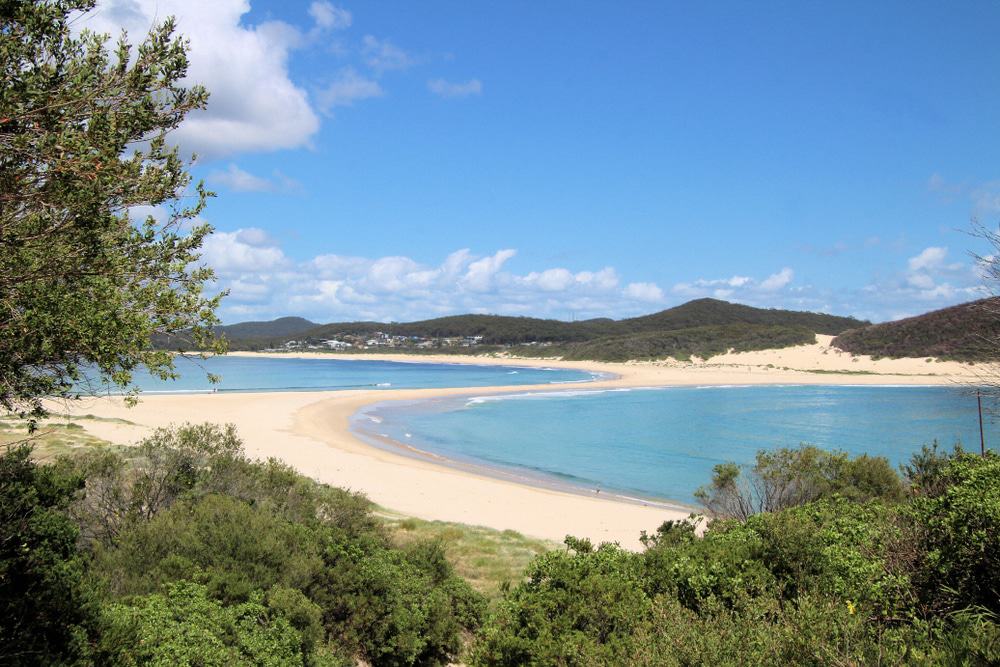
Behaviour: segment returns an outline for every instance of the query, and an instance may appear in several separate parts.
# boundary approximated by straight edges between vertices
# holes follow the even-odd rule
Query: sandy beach
[[[70,404],[70,415],[94,415],[128,420],[131,424],[86,420],[78,422],[96,436],[117,443],[131,443],[153,429],[175,423],[207,421],[236,424],[251,457],[276,457],[316,480],[362,492],[381,506],[410,516],[515,530],[527,535],[559,541],[569,534],[637,549],[641,530],[652,531],[665,520],[687,517],[689,509],[650,506],[583,492],[574,493],[521,484],[372,447],[355,437],[349,426],[351,416],[366,405],[392,400],[412,400],[452,395],[578,389],[582,386],[519,386],[480,388],[145,395],[137,406],[128,408],[120,397],[88,399]],[[878,360],[848,354],[830,347],[831,336],[817,336],[817,344],[777,350],[722,355],[705,362],[633,362],[622,364],[450,355],[334,355],[327,353],[293,353],[298,357],[309,357],[561,367],[584,369],[609,374],[610,378],[586,384],[588,388],[690,385],[779,384],[952,384],[975,381],[983,369],[966,364],[920,359]],[[68,411],[61,405],[53,407],[58,412]]]

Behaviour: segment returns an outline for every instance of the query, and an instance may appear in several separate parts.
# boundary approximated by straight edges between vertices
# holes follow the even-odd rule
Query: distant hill
[[[405,323],[347,322],[316,325],[300,318],[284,318],[270,322],[250,322],[218,328],[229,340],[231,349],[260,349],[278,347],[292,340],[318,345],[327,340],[362,339],[381,333],[388,336],[429,340],[477,338],[479,350],[502,347],[518,354],[540,354],[577,359],[614,360],[699,356],[706,357],[732,349],[741,350],[764,349],[812,342],[815,333],[836,334],[868,324],[856,319],[817,313],[757,308],[707,298],[693,301],[654,314],[620,320],[601,318],[571,322],[549,319],[487,315],[458,315]],[[470,352],[469,347],[434,347],[434,352]]]
[[[484,344],[513,345],[531,342],[561,343],[593,340],[601,337],[660,331],[670,331],[704,326],[742,324],[801,327],[816,333],[835,334],[867,323],[856,319],[816,313],[757,308],[706,298],[697,300],[650,315],[620,320],[601,318],[571,322],[549,319],[487,315],[458,315],[406,323],[349,322],[323,325],[304,333],[309,340],[320,340],[345,335],[363,335],[378,331],[389,332],[394,335],[436,338],[482,336]]]
[[[918,316],[849,330],[833,338],[832,345],[847,352],[878,357],[932,357],[963,361],[984,361],[1000,359],[1000,298],[993,297],[934,311]]]
[[[300,317],[284,317],[270,321],[252,321],[215,327],[214,332],[218,335],[223,336],[230,342],[230,349],[258,349],[282,343],[321,325]],[[154,346],[161,349],[169,349],[188,350],[191,344],[189,337],[183,334],[172,336],[154,336]]]
[[[692,327],[666,331],[651,331],[604,337],[545,348],[533,348],[546,355],[557,355],[570,360],[587,360],[620,361],[666,358],[687,359],[694,356],[707,358],[733,350],[738,351],[748,351],[779,348],[815,342],[815,332],[805,328],[780,325],[735,323],[729,324]]]
[[[298,335],[316,328],[321,325],[300,317],[285,317],[270,321],[254,321],[216,327],[216,333],[224,335],[231,340],[255,339],[268,338],[279,339]]]
[[[691,301],[676,307],[653,314],[621,321],[620,326],[633,331],[655,331],[674,330],[715,325],[745,324],[800,327],[815,333],[834,335],[866,323],[856,319],[819,313],[773,309],[764,309],[707,298]]]

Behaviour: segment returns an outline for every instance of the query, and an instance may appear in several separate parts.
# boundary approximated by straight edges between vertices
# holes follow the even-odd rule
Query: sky
[[[217,271],[216,289],[229,289],[219,313],[225,323],[297,315],[321,322],[364,319],[402,321],[468,312],[559,318],[625,317],[654,312],[698,297],[713,297],[757,306],[821,311],[884,322],[986,295],[975,255],[992,251],[969,233],[973,219],[994,230],[1000,218],[1000,3],[990,2],[549,2],[373,2],[205,0],[103,0],[75,28],[139,36],[169,14],[190,42],[189,82],[206,85],[211,94],[207,110],[191,114],[172,136],[184,155],[198,153],[192,172],[217,194],[202,216],[216,228],[201,258]]]

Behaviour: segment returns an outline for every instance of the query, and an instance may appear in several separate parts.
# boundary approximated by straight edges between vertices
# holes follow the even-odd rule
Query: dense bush
[[[211,596],[204,586],[188,582],[177,582],[164,586],[164,592],[133,598],[126,603],[111,603],[103,611],[103,633],[99,658],[103,665],[203,665],[207,667],[226,667],[232,665],[272,665],[276,667],[304,665],[302,636],[281,613],[267,607],[258,593],[242,604],[226,606]]]
[[[668,522],[654,535],[644,535],[645,552],[637,555],[608,544],[593,550],[588,543],[568,539],[569,550],[540,557],[529,569],[528,580],[512,589],[481,631],[471,661],[480,665],[557,664],[689,665],[694,664],[994,664],[1000,660],[1000,628],[997,624],[997,562],[1000,508],[1000,458],[938,453],[932,466],[923,452],[907,496],[896,477],[887,475],[878,459],[845,459],[839,455],[799,450],[764,456],[762,469],[797,469],[814,493],[792,494],[788,507],[736,519],[713,521],[701,537],[693,523]],[[838,475],[820,474],[832,465]],[[874,475],[857,470],[870,465]]]
[[[923,602],[932,610],[954,610],[975,606],[1000,615],[1000,457],[991,453],[985,457],[959,452],[937,473],[943,481],[940,492],[919,496],[907,510],[922,548],[920,552],[919,589]]]
[[[824,498],[837,496],[857,501],[876,499],[896,501],[903,497],[904,488],[901,480],[885,458],[862,455],[852,459],[846,452],[826,451],[807,444],[795,448],[782,448],[770,451],[762,450],[757,453],[755,463],[745,477],[740,467],[733,463],[715,465],[711,483],[697,490],[695,495],[715,517],[745,519],[756,513],[771,512],[798,506]]]
[[[187,426],[157,433],[126,454],[87,454],[46,466],[33,464],[25,447],[0,456],[0,659],[4,664],[148,664],[391,665],[444,664],[463,657],[475,665],[908,664],[995,664],[999,661],[1000,458],[925,448],[904,469],[903,481],[881,460],[803,448],[761,454],[751,474],[770,500],[735,518],[668,522],[643,539],[643,553],[567,537],[567,549],[543,553],[487,613],[483,598],[455,575],[439,542],[417,542],[395,548],[362,497],[312,482],[277,461],[249,462],[230,428]]]
[[[484,613],[484,599],[456,576],[437,543],[416,543],[396,549],[363,497],[313,482],[277,461],[249,461],[232,427],[189,425],[157,432],[125,453],[99,450],[39,467],[30,462],[27,448],[0,457],[0,493],[11,501],[2,504],[0,550],[0,603],[5,605],[0,631],[5,657],[24,654],[27,665],[72,658],[104,664],[350,664],[360,658],[373,665],[444,664],[457,658]]]

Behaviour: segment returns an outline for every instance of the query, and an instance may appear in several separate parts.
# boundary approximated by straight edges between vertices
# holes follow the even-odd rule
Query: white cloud
[[[577,273],[574,277],[576,282],[581,285],[591,287],[603,291],[611,290],[617,287],[619,283],[619,278],[615,270],[609,266],[596,272],[584,271]]]
[[[352,22],[352,15],[348,10],[338,7],[329,2],[323,1],[313,1],[309,7],[308,13],[314,20],[318,28],[323,29],[331,29],[335,30],[344,29],[351,26]]]
[[[948,252],[947,248],[941,247],[927,247],[917,255],[908,259],[908,266],[911,271],[917,271],[937,268],[941,266]]]
[[[248,228],[232,232],[215,232],[205,240],[202,250],[202,262],[215,269],[220,277],[245,278],[242,274],[252,274],[270,271],[287,266],[288,261],[282,250],[275,245],[266,232],[257,228]]]
[[[654,283],[644,282],[629,283],[625,288],[623,293],[628,298],[643,302],[657,303],[663,301],[664,297],[663,290]]]
[[[321,109],[328,112],[334,107],[350,107],[357,101],[384,96],[384,91],[378,82],[361,75],[352,67],[345,67],[340,70],[335,80],[318,93],[318,102]]]
[[[190,39],[190,65],[186,82],[203,84],[211,94],[207,110],[192,113],[172,136],[185,152],[193,151],[210,158],[242,152],[269,151],[307,146],[320,124],[304,90],[290,79],[287,63],[289,51],[301,42],[301,31],[286,23],[274,21],[258,25],[246,25],[243,17],[251,10],[247,0],[173,0],[166,8],[161,0],[101,0],[97,9],[75,23],[74,29],[88,29],[116,36],[122,28],[127,29],[133,42],[140,41],[152,25],[169,15],[177,17],[178,33]]]
[[[918,313],[985,296],[978,267],[973,261],[951,263],[945,255],[922,252],[912,256],[914,271],[909,260],[900,260],[896,269],[863,286],[852,287],[817,286],[803,282],[789,266],[760,278],[737,274],[715,279],[700,279],[674,285],[669,294],[653,281],[622,282],[614,267],[575,271],[560,265],[519,272],[513,267],[516,250],[504,249],[488,254],[477,254],[466,248],[454,251],[435,263],[401,255],[372,258],[328,253],[297,261],[286,256],[277,242],[261,229],[248,228],[230,232],[218,232],[206,240],[203,260],[217,269],[219,288],[230,288],[233,294],[222,306],[221,314],[228,323],[239,319],[300,315],[320,321],[363,320],[406,321],[450,314],[474,312],[561,318],[624,317],[643,314],[699,297],[713,297],[755,306],[847,314],[878,321],[906,313]]]
[[[935,284],[934,279],[930,276],[924,273],[913,273],[907,277],[906,280],[909,285],[924,290],[928,290],[934,288]]]
[[[515,255],[516,251],[512,249],[499,250],[495,255],[479,259],[470,263],[460,282],[465,288],[477,292],[484,292],[491,289],[496,275],[505,263]]]
[[[518,314],[557,318],[642,315],[664,300],[663,291],[654,283],[632,283],[621,289],[617,273],[612,267],[574,272],[561,266],[522,274],[512,273],[506,267],[517,251],[505,248],[489,255],[476,255],[464,248],[447,255],[439,264],[429,265],[404,256],[369,258],[326,253],[301,262],[292,261],[262,229],[250,228],[231,232],[216,232],[205,244],[203,260],[216,269],[219,289],[230,288],[232,296],[223,303],[221,313],[228,322],[252,317],[276,317],[293,313],[324,321],[368,319],[377,320],[408,320],[467,312]]]
[[[764,298],[769,294],[780,291],[789,285],[794,277],[794,272],[791,268],[785,267],[779,271],[759,281],[751,277],[742,275],[734,275],[728,278],[710,279],[698,279],[694,281],[677,283],[670,289],[673,293],[690,298],[707,297],[713,297],[719,299],[726,299],[735,298],[743,301]]]
[[[387,39],[379,39],[371,35],[365,35],[362,41],[362,55],[367,65],[379,74],[392,70],[405,70],[414,64],[413,58],[403,50],[393,44]]]
[[[575,279],[574,275],[566,269],[562,268],[555,268],[539,272],[533,272],[524,278],[530,284],[535,284],[541,289],[547,291],[562,291],[574,283]]]
[[[428,89],[432,92],[444,98],[459,98],[482,94],[482,84],[478,79],[474,79],[464,82],[449,82],[440,78],[428,81]]]
[[[760,289],[767,291],[774,291],[782,289],[790,283],[794,277],[794,273],[791,268],[785,267],[778,272],[769,276],[760,283]]]

